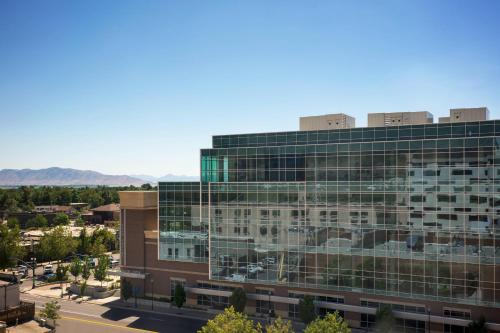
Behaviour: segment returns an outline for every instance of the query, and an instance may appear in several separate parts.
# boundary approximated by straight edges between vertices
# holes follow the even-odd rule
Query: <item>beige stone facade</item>
[[[380,127],[397,126],[408,125],[429,124],[433,123],[433,115],[426,111],[420,111],[416,112],[403,112],[381,113],[368,113],[368,127]]]
[[[489,120],[489,112],[488,108],[484,107],[480,107],[476,108],[462,108],[450,109],[450,113],[449,117],[439,117],[439,123],[452,123],[463,122],[480,121],[484,121]]]
[[[355,128],[355,118],[345,114],[340,113],[338,114],[331,114],[316,116],[309,116],[300,118],[300,131],[323,130],[337,129],[348,128]]]

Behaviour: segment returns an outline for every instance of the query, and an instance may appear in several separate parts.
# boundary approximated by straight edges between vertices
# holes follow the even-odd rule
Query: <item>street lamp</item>
[[[36,261],[36,257],[32,257],[31,259],[32,263],[32,289],[35,289],[35,275]]]
[[[154,282],[153,278],[150,279],[151,287],[151,310],[154,310],[154,291],[153,286],[154,288]]]
[[[431,311],[430,313],[430,308],[427,308],[428,320],[427,326],[428,328],[428,333],[430,333],[430,315]]]
[[[270,325],[271,321],[271,312],[272,314],[271,305],[271,298],[272,292],[270,289],[268,292],[268,322]]]

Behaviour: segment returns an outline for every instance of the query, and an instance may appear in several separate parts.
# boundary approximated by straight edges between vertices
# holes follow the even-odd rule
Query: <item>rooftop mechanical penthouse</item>
[[[122,222],[122,270],[125,278],[129,278],[141,295],[170,298],[177,283],[185,285],[190,306],[222,308],[227,305],[232,289],[241,286],[246,290],[249,300],[247,312],[267,314],[270,308],[283,317],[298,318],[298,300],[306,294],[314,296],[319,315],[338,309],[352,327],[370,327],[374,325],[376,308],[383,304],[391,305],[401,330],[410,332],[466,332],[467,323],[483,314],[491,331],[500,331],[500,120],[488,120],[489,111],[485,108],[450,110],[450,115],[433,124],[433,117],[429,112],[370,114],[367,128],[354,128],[354,118],[341,114],[301,118],[301,131],[213,136],[213,148],[201,150],[201,182],[161,182],[158,192],[121,192]]]

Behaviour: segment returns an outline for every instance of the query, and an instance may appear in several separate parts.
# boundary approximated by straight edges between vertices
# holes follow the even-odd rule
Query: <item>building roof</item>
[[[105,205],[97,207],[93,209],[91,209],[91,211],[98,212],[115,212],[120,211],[120,205],[118,204],[113,203],[111,204]]]

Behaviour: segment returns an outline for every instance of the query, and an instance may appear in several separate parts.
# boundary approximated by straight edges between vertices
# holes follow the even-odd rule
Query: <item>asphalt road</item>
[[[135,309],[129,309],[111,308],[99,305],[87,303],[77,303],[73,301],[63,300],[58,300],[61,307],[60,314],[61,318],[57,322],[57,332],[85,333],[95,333],[151,332],[192,333],[197,331],[205,322],[205,320],[177,316],[173,314],[161,314],[151,313]],[[24,294],[21,295],[22,300],[35,303],[38,310],[42,308],[44,304],[52,299],[44,297]]]

